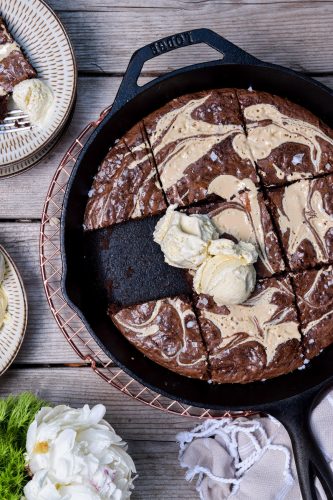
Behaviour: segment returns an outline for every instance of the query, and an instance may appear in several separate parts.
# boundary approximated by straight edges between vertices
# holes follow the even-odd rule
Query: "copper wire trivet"
[[[62,268],[60,244],[60,222],[64,195],[69,178],[77,158],[90,135],[111,108],[107,108],[101,114],[97,121],[89,123],[73,143],[63,158],[51,182],[43,209],[40,232],[40,265],[46,296],[52,312],[59,327],[66,339],[82,361],[91,367],[105,382],[131,397],[149,406],[175,414],[203,419],[208,418],[243,416],[249,416],[250,412],[237,413],[225,412],[219,412],[186,405],[163,396],[142,385],[114,364],[92,338],[84,325],[76,313],[68,304],[62,294],[61,287]]]

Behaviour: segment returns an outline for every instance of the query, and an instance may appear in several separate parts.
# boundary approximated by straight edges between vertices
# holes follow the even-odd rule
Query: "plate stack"
[[[37,72],[38,77],[50,86],[54,94],[55,102],[52,117],[44,128],[34,127],[29,130],[25,130],[3,134],[1,135],[0,160],[0,179],[15,175],[31,167],[40,161],[55,145],[60,138],[71,116],[76,96],[77,74],[75,59],[71,44],[63,26],[52,10],[41,0],[1,0],[1,14],[8,25],[10,31]]]

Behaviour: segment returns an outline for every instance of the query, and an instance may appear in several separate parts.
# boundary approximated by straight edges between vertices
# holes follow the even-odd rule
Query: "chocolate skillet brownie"
[[[177,98],[146,118],[121,138],[108,154],[95,178],[85,216],[86,229],[96,229],[134,218],[142,218],[165,211],[167,203],[176,203],[187,213],[208,213],[221,235],[252,242],[259,251],[258,278],[255,291],[244,304],[218,307],[209,295],[194,296],[194,307],[189,298],[181,296],[149,301],[120,309],[111,304],[108,313],[120,332],[138,349],[155,362],[182,375],[205,379],[209,377],[216,383],[243,383],[275,377],[294,370],[303,364],[304,356],[311,358],[333,341],[329,326],[333,316],[333,269],[327,266],[333,262],[333,175],[319,175],[332,169],[333,133],[309,112],[281,98],[264,93],[225,89],[198,93]],[[282,249],[293,273],[291,278],[285,276]],[[258,186],[257,169],[260,174],[267,201]],[[296,303],[299,309],[301,326],[297,318]],[[295,296],[289,279],[294,279]],[[243,131],[243,119],[246,126],[248,138]]]
[[[309,111],[287,99],[264,92],[260,92],[244,90],[236,90],[247,129],[248,141],[252,155],[258,166],[261,177],[266,186],[281,185],[288,181],[311,177],[321,173],[333,171],[333,131]]]
[[[216,195],[220,196],[218,180],[220,176],[230,174],[239,180],[248,179],[254,186],[258,181],[254,165],[250,157],[235,91],[231,89],[223,89],[202,92],[178,97],[144,119],[144,123],[160,177],[163,189],[170,204],[177,204],[184,206],[204,199],[211,195]]]
[[[270,192],[269,196],[275,220],[280,233],[285,252],[292,270],[299,270],[323,263],[329,263],[333,261],[333,175],[311,180],[303,180],[282,188]]]
[[[125,137],[119,140],[109,152],[100,167],[96,175],[91,189],[89,193],[89,200],[85,211],[84,222],[85,229],[91,230],[108,226],[134,218],[140,218],[159,213],[166,208],[163,194],[157,178],[150,151],[141,124],[137,124],[127,133]]]
[[[300,345],[301,338],[294,301],[294,297],[289,278],[269,278],[257,282],[255,290],[249,299],[244,304],[229,306],[218,306],[210,296],[202,295],[196,297],[196,305],[198,313],[200,327],[208,349],[212,380],[221,383],[244,383],[274,377],[292,371],[302,365],[302,357]]]
[[[303,343],[305,350],[305,356],[310,359],[319,354],[322,349],[333,343],[333,330],[332,326],[333,316],[333,267],[331,266],[318,270],[311,270],[296,274],[293,278],[295,285],[297,302],[301,318],[301,327],[303,335]]]
[[[228,201],[208,204],[204,206],[196,207],[188,210],[188,213],[192,213],[207,214],[212,220],[218,231],[221,236],[231,236],[238,241],[244,241],[254,244],[259,254],[258,262],[254,265],[259,277],[267,277],[284,270],[285,268],[277,237],[273,229],[271,218],[264,201],[263,195],[259,191],[241,193]]]
[[[114,314],[112,305],[109,310],[109,315],[122,334],[136,347],[150,359],[163,366],[182,375],[198,378],[207,378],[207,357],[200,333],[198,324],[190,301],[184,297],[175,297],[150,302],[126,308]]]
[[[8,95],[13,89],[15,85],[22,81],[36,76],[36,72],[23,54],[19,46],[15,41],[9,32],[4,19],[0,16],[0,120],[3,119],[7,111],[7,105]]]

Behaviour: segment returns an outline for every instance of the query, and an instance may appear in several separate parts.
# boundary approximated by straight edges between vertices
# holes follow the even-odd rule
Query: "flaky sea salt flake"
[[[302,163],[304,157],[304,153],[300,154],[297,154],[293,156],[292,160],[292,164],[296,166],[297,165]]]
[[[218,157],[214,151],[212,151],[210,155],[211,160],[215,162],[218,158]]]

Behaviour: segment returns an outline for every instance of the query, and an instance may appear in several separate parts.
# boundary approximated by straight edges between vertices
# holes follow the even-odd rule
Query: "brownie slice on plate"
[[[274,377],[292,371],[302,365],[301,338],[290,280],[286,278],[279,279],[269,278],[257,282],[255,290],[249,299],[242,304],[229,306],[218,306],[211,297],[204,295],[197,296],[196,305],[199,317],[199,323],[208,349],[212,380],[221,383],[244,383]]]
[[[306,357],[310,359],[319,354],[321,350],[333,343],[333,330],[332,326],[333,316],[333,269],[331,265],[327,268],[323,268],[319,270],[312,270],[303,272],[295,275],[293,279],[295,284],[298,305],[301,317],[301,327],[303,335],[303,342]]]
[[[219,182],[220,176],[228,174],[239,181],[245,179],[255,185],[258,181],[254,164],[248,149],[235,89],[223,89],[195,93],[176,98],[144,119],[144,123],[160,177],[163,189],[169,203],[184,206],[215,195],[221,196]]]
[[[167,208],[162,191],[158,181],[151,154],[141,124],[137,124],[111,149],[102,163],[96,175],[91,189],[88,194],[90,198],[85,211],[84,224],[86,229],[95,229],[108,226],[131,219],[143,217],[156,214]]]
[[[321,173],[333,171],[333,131],[308,110],[284,98],[263,92],[243,90],[237,90],[237,94],[246,125],[248,140],[252,155],[258,166],[262,179],[266,186],[281,185],[288,181],[297,180],[307,177],[312,177]]]
[[[15,41],[9,32],[4,19],[0,16],[0,120],[3,119],[7,111],[7,94],[11,92],[16,84],[22,81],[36,76],[36,72],[22,52],[19,46]]]
[[[206,204],[208,205],[193,208],[188,210],[188,213],[192,213],[207,214],[212,220],[218,231],[221,236],[231,236],[238,241],[243,241],[252,243],[257,249],[259,256],[255,267],[259,277],[267,277],[284,270],[285,268],[277,237],[274,231],[271,218],[264,201],[262,194],[256,190],[249,192],[243,192],[237,195],[228,201]]]
[[[190,301],[185,296],[152,301],[126,308],[114,313],[111,306],[109,310],[109,314],[115,324],[122,334],[137,348],[150,359],[174,372],[191,377],[203,379],[207,377],[207,360],[206,351],[200,333],[198,324]]]
[[[277,189],[269,193],[274,217],[280,233],[285,252],[292,270],[301,270],[322,263],[329,263],[333,261],[333,175],[312,180],[303,180],[286,187]]]

